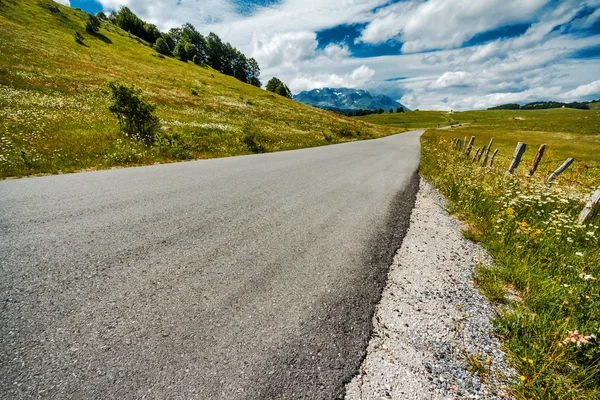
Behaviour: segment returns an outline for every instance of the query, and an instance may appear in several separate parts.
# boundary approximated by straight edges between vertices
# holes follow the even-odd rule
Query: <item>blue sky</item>
[[[156,24],[162,31],[191,21],[203,34],[212,31],[259,61],[262,72],[261,79],[266,82],[271,76],[278,76],[295,92],[321,87],[354,87],[387,94],[411,108],[432,109],[462,109],[483,108],[507,102],[525,102],[550,99],[568,101],[600,98],[600,0],[426,0],[400,1],[378,0],[114,0],[70,0],[70,5],[92,12],[128,6],[143,19]]]

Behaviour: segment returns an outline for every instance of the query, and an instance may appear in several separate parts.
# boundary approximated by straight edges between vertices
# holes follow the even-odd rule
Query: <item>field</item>
[[[62,6],[47,0],[0,0],[0,131],[0,178],[37,174],[56,173],[202,158],[247,154],[257,151],[277,151],[385,136],[402,130],[357,121],[301,104],[239,81],[210,69],[168,58],[161,58],[149,47],[135,37],[104,21],[97,35],[85,32],[86,13]],[[120,134],[116,117],[108,111],[109,99],[104,89],[108,79],[135,85],[143,90],[145,96],[157,104],[157,114],[161,120],[161,130],[154,145],[148,146]],[[84,37],[83,44],[77,44],[72,36],[76,30]]]
[[[513,394],[519,399],[594,399],[600,396],[600,257],[600,216],[579,225],[576,219],[600,181],[600,110],[557,109],[534,111],[474,111],[457,113],[415,112],[371,116],[366,120],[398,126],[418,127],[420,114],[423,128],[447,122],[466,124],[449,130],[429,129],[422,139],[423,162],[420,172],[446,196],[450,212],[464,221],[465,237],[481,242],[494,257],[495,265],[479,265],[474,282],[497,307],[498,315],[495,324],[507,352],[520,375],[520,379],[514,383]],[[492,168],[473,161],[474,150],[487,144],[492,137],[499,152]],[[528,149],[519,168],[513,176],[506,173],[518,140],[527,143]],[[575,157],[575,163],[550,186],[545,185],[546,177],[568,157]],[[540,143],[548,144],[546,153],[533,177],[527,177],[527,170]],[[466,139],[475,136],[475,148],[469,157],[453,147],[453,138]],[[474,363],[483,379],[495,370],[474,354],[468,358],[471,368]]]

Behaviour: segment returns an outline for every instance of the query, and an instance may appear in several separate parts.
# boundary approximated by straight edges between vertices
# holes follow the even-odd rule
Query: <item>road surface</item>
[[[370,336],[372,311],[379,298],[389,265],[405,231],[418,184],[416,173],[419,163],[419,130],[381,139],[269,154],[5,181],[0,182],[0,398],[105,399],[207,399],[336,398],[344,395],[344,386],[358,370]]]

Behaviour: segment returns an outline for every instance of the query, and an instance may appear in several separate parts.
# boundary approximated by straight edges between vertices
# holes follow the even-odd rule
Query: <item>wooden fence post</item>
[[[474,142],[475,138],[476,137],[472,136],[465,150],[465,153],[468,157],[473,147]]]
[[[487,164],[488,159],[491,149],[491,148],[493,144],[493,139],[492,137],[487,148],[487,150],[484,158],[482,163],[485,167],[486,162]]]
[[[478,158],[477,157],[480,153],[482,149],[480,148],[478,148],[472,159],[473,162],[476,162],[474,161]]]
[[[477,158],[477,162],[481,161],[481,159],[483,155],[486,151],[486,146],[483,146],[482,150],[479,154]]]
[[[491,159],[490,157],[489,167],[490,169],[493,165],[493,163],[494,159],[498,152],[498,149],[494,149],[496,150],[493,153]]]
[[[465,136],[464,138],[463,147],[465,150],[466,152],[467,144],[467,137]]]
[[[514,173],[514,172],[519,165],[522,157],[524,153],[526,150],[526,144],[522,142],[518,142],[517,146],[516,146],[514,155],[511,163],[508,169],[508,173],[510,174]]]
[[[529,175],[531,178],[537,169],[538,165],[540,162],[544,154],[546,146],[546,144],[542,144],[539,148],[534,158],[531,166],[529,170]]]
[[[600,187],[598,187],[596,191],[592,196],[592,197],[580,214],[578,220],[578,224],[583,224],[587,219],[591,218],[598,212],[600,203]]]
[[[552,183],[556,177],[566,170],[574,161],[574,159],[573,158],[569,158],[555,171],[548,177],[546,184],[548,185]]]

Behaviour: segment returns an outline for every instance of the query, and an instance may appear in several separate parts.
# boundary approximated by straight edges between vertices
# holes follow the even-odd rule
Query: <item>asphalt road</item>
[[[381,294],[389,265],[406,229],[416,193],[420,130],[381,139],[271,154],[15,180],[0,181],[0,398],[141,399],[261,399],[284,398],[333,399],[344,395],[344,386],[357,371],[369,340],[373,310]]]

